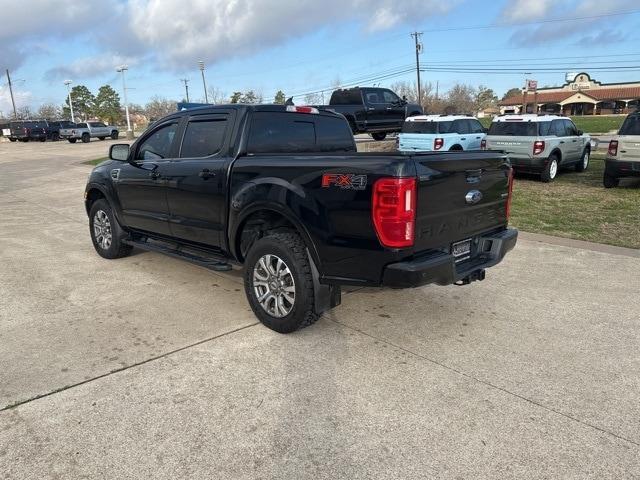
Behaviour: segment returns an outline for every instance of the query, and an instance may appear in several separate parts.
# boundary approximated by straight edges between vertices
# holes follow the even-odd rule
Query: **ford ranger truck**
[[[353,134],[368,133],[376,140],[384,140],[389,133],[397,132],[401,130],[405,118],[422,114],[423,110],[419,105],[406,102],[406,98],[401,98],[390,89],[374,87],[355,87],[346,89],[338,89],[333,92],[328,106],[322,106],[318,108],[328,109],[343,114],[349,123]]]
[[[420,115],[407,118],[397,139],[397,146],[399,151],[434,151],[479,150],[486,135],[486,130],[477,119],[469,116],[451,115]]]
[[[482,148],[507,152],[513,168],[517,171],[538,174],[543,182],[550,182],[555,179],[560,169],[571,168],[578,172],[583,172],[588,168],[590,156],[590,136],[577,129],[574,123],[568,118],[555,115],[544,115],[527,114],[523,115],[503,115],[495,117],[490,127]]]
[[[640,110],[629,115],[625,120],[620,129],[618,134],[611,139],[605,161],[605,169],[603,177],[603,184],[605,188],[613,188],[619,185],[620,178],[627,177],[640,177]]]
[[[358,153],[348,124],[342,115],[305,106],[237,105],[202,107],[174,113],[152,124],[132,145],[112,144],[108,160],[96,166],[89,177],[84,196],[91,239],[97,253],[108,260],[127,256],[134,247],[178,257],[215,270],[231,269],[232,264],[243,265],[245,292],[253,312],[268,328],[285,333],[315,322],[321,313],[340,304],[340,285],[410,288],[428,284],[463,285],[485,278],[485,269],[498,264],[515,245],[518,231],[507,227],[511,200],[512,172],[505,155],[491,151],[431,153]]]

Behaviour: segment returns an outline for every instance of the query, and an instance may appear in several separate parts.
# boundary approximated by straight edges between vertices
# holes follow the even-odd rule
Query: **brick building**
[[[527,113],[561,113],[565,115],[597,115],[624,114],[637,109],[640,105],[640,82],[617,83],[605,84],[592,79],[588,73],[583,72],[576,75],[572,80],[568,79],[566,83],[559,87],[541,88],[535,92],[528,92],[507,98],[499,102],[501,113],[521,113],[525,103]]]

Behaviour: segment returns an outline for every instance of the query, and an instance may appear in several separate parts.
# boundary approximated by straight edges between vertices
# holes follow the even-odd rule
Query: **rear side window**
[[[227,123],[226,117],[218,119],[210,119],[202,121],[190,121],[187,126],[185,132],[180,155],[183,158],[190,158],[207,157],[218,153],[221,149],[224,142]]]
[[[413,121],[409,122],[405,122],[403,125],[402,130],[403,133],[418,133],[427,134],[444,133],[448,133],[451,128],[453,122],[440,122]]]
[[[522,122],[514,121],[510,122],[493,122],[490,127],[488,134],[490,135],[505,136],[537,136],[537,123],[533,122]]]
[[[331,97],[330,102],[331,105],[354,105],[361,104],[362,100],[360,90],[356,89],[350,89],[348,90],[338,90],[334,91]]]
[[[619,132],[620,135],[640,135],[640,115],[631,115],[627,117],[622,126]]]
[[[255,112],[251,124],[247,148],[249,153],[292,153],[311,152],[315,151],[316,135],[315,126],[311,115],[279,112]]]
[[[356,151],[352,133],[348,124],[343,118],[319,116],[315,120],[316,128],[316,151],[327,152],[351,152]]]
[[[455,120],[452,125],[450,133],[466,134],[470,133],[469,127],[467,121],[468,120]]]

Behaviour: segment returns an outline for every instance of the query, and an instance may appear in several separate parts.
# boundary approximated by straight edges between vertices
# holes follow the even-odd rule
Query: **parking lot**
[[[318,323],[294,334],[280,335],[258,324],[246,301],[239,270],[221,274],[155,253],[141,252],[115,262],[102,259],[92,250],[83,203],[84,184],[91,167],[82,162],[105,156],[109,141],[86,144],[38,143],[0,145],[0,478],[234,478],[330,478],[640,478],[640,255],[638,251],[578,243],[523,234],[515,250],[482,281],[466,287],[429,286],[412,290],[347,289],[341,306],[324,315]]]

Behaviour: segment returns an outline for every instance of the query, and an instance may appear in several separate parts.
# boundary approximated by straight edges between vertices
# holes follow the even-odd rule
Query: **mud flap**
[[[341,304],[341,285],[329,285],[321,284],[319,280],[320,276],[314,261],[307,248],[307,254],[311,268],[314,287],[314,312],[319,315]]]

